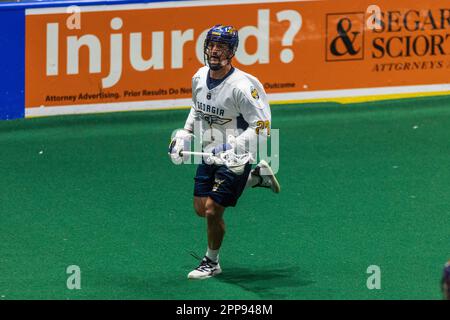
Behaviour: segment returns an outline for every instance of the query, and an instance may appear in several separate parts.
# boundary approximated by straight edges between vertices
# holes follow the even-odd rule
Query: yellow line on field
[[[273,104],[301,104],[308,103],[331,102],[335,102],[345,104],[356,103],[377,101],[390,100],[409,98],[414,98],[436,96],[446,96],[450,95],[450,91],[448,92],[438,92],[416,93],[393,94],[385,95],[376,95],[356,97],[347,97],[325,98],[320,98],[300,100],[294,100],[272,101],[269,103]]]

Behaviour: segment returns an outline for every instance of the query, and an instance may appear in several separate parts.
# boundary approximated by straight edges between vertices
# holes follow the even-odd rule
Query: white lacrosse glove
[[[182,163],[184,158],[182,154],[182,151],[191,149],[190,148],[190,141],[193,136],[193,134],[185,129],[182,129],[177,131],[170,144],[168,153],[171,159],[174,164],[178,165]]]

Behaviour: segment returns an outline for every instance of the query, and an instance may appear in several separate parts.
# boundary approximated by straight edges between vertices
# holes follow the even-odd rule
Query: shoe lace
[[[259,182],[253,186],[253,188],[258,187],[270,188],[271,186],[270,180],[268,181],[262,176],[260,171],[260,167],[257,166],[252,174],[258,177],[259,178]]]
[[[271,188],[271,181],[268,179],[264,179],[264,177],[261,177],[261,179],[260,186],[268,188]]]
[[[202,258],[198,256],[195,252],[190,252],[190,255],[195,258],[195,259],[200,261],[200,264],[196,269],[200,271],[210,271],[210,270],[215,268],[217,264],[208,258],[206,256]]]
[[[205,257],[205,259],[204,257],[200,263],[200,264],[197,268],[197,270],[202,271],[209,271],[212,269],[214,269],[217,264],[212,261],[209,259]]]

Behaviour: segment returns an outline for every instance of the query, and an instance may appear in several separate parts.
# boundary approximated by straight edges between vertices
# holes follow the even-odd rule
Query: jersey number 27
[[[261,130],[267,129],[267,136],[270,136],[270,121],[268,120],[264,121],[260,120],[256,122],[256,124],[257,126],[255,130],[257,135],[259,134]]]

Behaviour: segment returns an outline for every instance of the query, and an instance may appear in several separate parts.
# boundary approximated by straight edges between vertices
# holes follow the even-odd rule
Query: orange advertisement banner
[[[233,64],[239,68],[258,77],[269,94],[293,93],[288,97],[307,97],[310,93],[334,90],[445,84],[449,82],[450,60],[450,6],[447,0],[424,1],[392,0],[366,1],[320,1],[256,2],[252,1],[191,1],[187,2],[84,7],[77,11],[70,11],[64,8],[27,9],[26,26],[26,55],[25,100],[26,108],[144,102],[168,105],[181,98],[185,106],[191,95],[190,88],[192,75],[203,65],[203,40],[208,29],[218,23],[233,25],[239,30],[240,42]]]

